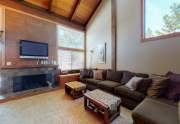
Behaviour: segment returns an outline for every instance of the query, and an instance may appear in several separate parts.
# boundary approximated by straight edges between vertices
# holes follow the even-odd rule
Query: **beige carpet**
[[[77,99],[78,100],[74,100],[69,96],[64,94],[64,90],[57,90],[59,91],[55,91],[38,95],[17,100],[7,102],[7,103],[0,104],[0,124],[103,124],[103,123],[102,119],[98,118],[93,114],[84,110],[83,103],[83,98]],[[131,112],[125,108],[121,108],[121,115],[117,119],[112,122],[112,124],[132,124],[131,121],[131,116],[130,118]]]

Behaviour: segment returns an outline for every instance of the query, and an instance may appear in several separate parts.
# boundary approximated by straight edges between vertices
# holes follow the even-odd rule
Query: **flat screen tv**
[[[25,40],[21,40],[20,43],[20,58],[36,59],[48,59],[48,45],[47,43],[43,43],[31,41]]]

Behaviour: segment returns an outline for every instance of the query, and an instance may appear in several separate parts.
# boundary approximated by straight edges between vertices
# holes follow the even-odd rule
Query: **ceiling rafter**
[[[58,0],[55,2],[59,2],[60,2],[59,7],[60,7],[58,11],[55,10],[58,8],[58,3],[57,4],[57,6],[55,6],[53,5],[55,1],[56,0],[40,0],[36,2],[36,0],[13,0],[11,1],[16,1],[31,8],[37,9],[44,12],[48,13],[52,15],[68,21],[74,23],[78,24],[84,27],[86,26],[92,17],[95,13],[97,9],[102,2],[104,0],[90,0],[89,2],[85,0],[76,0],[70,1],[72,0],[58,1]],[[43,1],[44,1],[48,2],[45,7],[44,7],[43,3],[44,5]],[[63,5],[65,6],[62,6]]]
[[[49,3],[47,11],[50,12],[51,12],[53,0],[49,0]]]
[[[72,20],[77,10],[79,5],[80,5],[81,1],[82,0],[77,0],[77,1],[72,11],[70,18],[70,20]]]
[[[94,10],[91,14],[87,20],[87,21],[85,25],[87,25],[92,17],[95,13],[98,8],[102,2],[102,0],[99,0],[99,1]]]

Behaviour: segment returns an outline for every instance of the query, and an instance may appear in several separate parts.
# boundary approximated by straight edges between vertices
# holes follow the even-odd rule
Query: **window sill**
[[[80,76],[80,73],[73,73],[71,74],[60,74],[60,77],[65,77],[76,76]]]
[[[143,42],[154,41],[159,40],[172,38],[176,37],[180,37],[180,32],[175,32],[177,33],[166,34],[168,35],[163,35],[155,37],[146,38],[142,37],[141,41]]]
[[[82,69],[79,69],[75,70],[65,70],[61,71],[61,75],[76,74],[81,72],[79,71]]]

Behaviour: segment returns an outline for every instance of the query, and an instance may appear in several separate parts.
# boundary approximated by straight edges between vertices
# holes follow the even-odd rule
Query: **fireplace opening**
[[[22,76],[14,77],[13,80],[13,92],[18,92],[27,90],[39,88],[44,87],[48,87],[48,83],[46,82],[51,82],[52,76],[51,74],[41,74],[37,75],[32,75]]]

